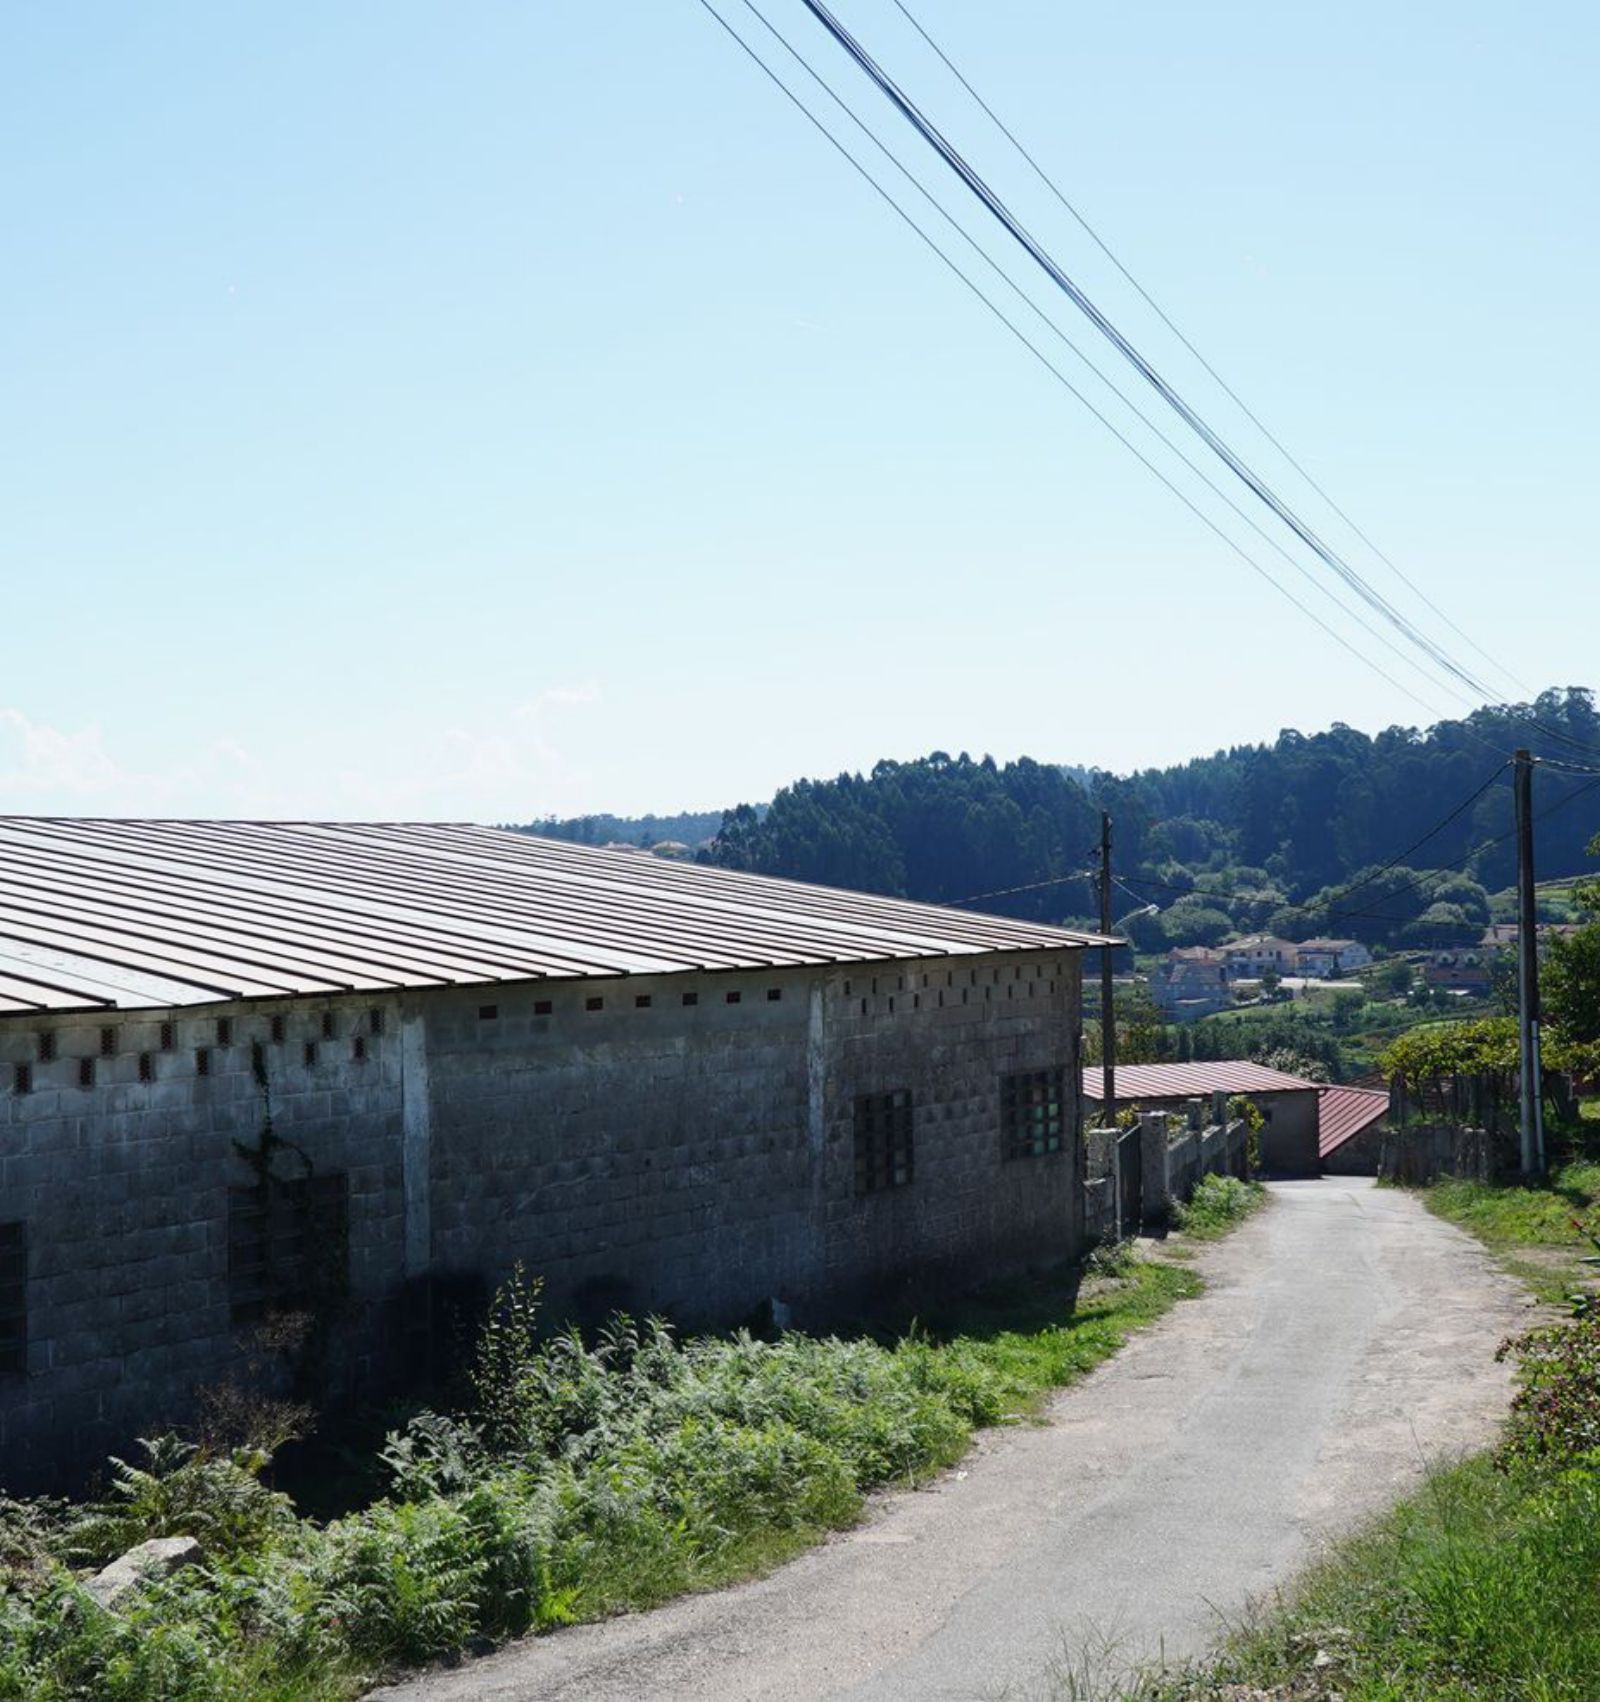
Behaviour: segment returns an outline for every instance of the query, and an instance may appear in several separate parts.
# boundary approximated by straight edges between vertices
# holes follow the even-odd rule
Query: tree
[[[1600,881],[1581,882],[1574,891],[1574,904],[1587,920],[1574,934],[1552,936],[1546,944],[1541,974],[1541,996],[1545,1020],[1568,1042],[1586,1046],[1600,1042]],[[1600,836],[1586,847],[1590,855],[1600,855]]]

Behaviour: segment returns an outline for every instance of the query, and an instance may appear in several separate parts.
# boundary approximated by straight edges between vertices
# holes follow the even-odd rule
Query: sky
[[[1327,724],[1425,724],[1464,707],[1432,674],[1410,670],[1268,551],[1129,416],[1128,433],[1348,640],[1342,648],[1231,552],[1009,335],[772,87],[695,0],[238,6],[59,2],[0,7],[0,811],[36,813],[528,820],[551,813],[700,809],[765,798],[787,781],[945,749],[1128,769]],[[907,3],[1133,274],[1253,410],[1429,599],[1525,687],[1592,683],[1600,580],[1594,299],[1600,11],[1578,3],[1135,4]],[[1380,590],[1508,695],[1523,695],[1341,527],[1044,189],[887,0],[833,4],[1111,319]],[[1036,303],[1109,372],[1117,358],[983,216],[793,0],[760,5]],[[1035,319],[1030,333],[1089,394],[1106,395]],[[780,64],[743,0],[717,4]]]

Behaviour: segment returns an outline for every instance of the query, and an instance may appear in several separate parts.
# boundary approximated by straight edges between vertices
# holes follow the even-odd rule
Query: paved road
[[[1273,1207],[1201,1257],[1208,1293],[1178,1308],[1095,1374],[1055,1399],[1046,1425],[989,1433],[965,1467],[927,1491],[886,1497],[864,1524],[760,1581],[644,1614],[558,1633],[381,1693],[391,1702],[923,1702],[1049,1695],[1051,1671],[1085,1662],[1101,1670],[1201,1650],[1227,1616],[1295,1573],[1325,1536],[1405,1492],[1427,1463],[1485,1442],[1507,1400],[1507,1372],[1492,1361],[1497,1341],[1526,1317],[1526,1301],[1479,1248],[1405,1195],[1352,1179],[1275,1184]]]

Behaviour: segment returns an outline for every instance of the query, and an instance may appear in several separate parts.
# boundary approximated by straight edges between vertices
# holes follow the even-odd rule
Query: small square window
[[[314,1067],[317,1061],[317,1042],[307,1040],[303,1045],[303,1063],[306,1068]]]
[[[498,1020],[499,1014],[498,1004],[488,1004],[478,1007],[478,1021],[493,1021]]]
[[[22,1375],[26,1370],[27,1344],[27,1251],[25,1224],[21,1221],[0,1222],[0,1374]]]
[[[20,1096],[32,1092],[33,1082],[32,1066],[27,1063],[17,1063],[14,1068],[13,1075],[13,1091]]]
[[[782,998],[782,988],[773,987],[767,990],[766,995],[768,1002],[779,1002]]]
[[[139,1054],[138,1067],[138,1078],[141,1083],[149,1083],[155,1079],[154,1056],[148,1052],[143,1052]]]
[[[604,1009],[604,1000],[602,996],[588,996],[585,1002],[585,1010],[591,1012],[598,1012]]]
[[[78,1065],[78,1081],[81,1088],[93,1088],[95,1080],[95,1060],[91,1058],[81,1058]]]
[[[164,1052],[172,1052],[175,1048],[176,1032],[174,1023],[170,1020],[161,1022],[159,1032],[159,1049]]]
[[[117,1031],[115,1027],[107,1026],[101,1028],[99,1032],[99,1053],[101,1057],[110,1057],[115,1055],[117,1048]]]
[[[360,1034],[356,1034],[352,1040],[352,1055],[355,1062],[364,1062],[368,1055],[367,1038]]]
[[[552,1000],[536,1000],[534,1006],[534,1015],[539,1016],[549,1016],[553,1010]]]
[[[208,1048],[202,1047],[195,1050],[195,1067],[197,1076],[204,1077],[209,1076],[211,1072],[211,1056]]]
[[[634,999],[635,1008],[642,1009],[650,1008],[652,1004],[652,997],[648,994],[638,994]]]
[[[374,1007],[368,1012],[369,1033],[374,1036],[378,1036],[383,1033],[384,1025],[384,1014],[382,1008]]]
[[[336,1020],[333,1011],[325,1011],[321,1013],[320,1028],[322,1038],[330,1040],[336,1037]]]
[[[1043,1156],[1061,1150],[1066,1124],[1065,1070],[1058,1068],[1005,1076],[1000,1083],[1002,1154],[1006,1160]]]
[[[725,1003],[732,1005],[741,1002],[742,995],[740,991],[736,990],[730,990],[725,993]]]
[[[318,1174],[287,1181],[270,1178],[264,1184],[230,1188],[228,1206],[228,1281],[231,1315],[235,1323],[257,1320],[278,1311],[308,1310],[347,1282],[349,1230],[348,1181],[344,1173]]]
[[[270,1039],[275,1044],[283,1044],[286,1038],[286,1017],[281,1013],[273,1015],[270,1020]]]
[[[690,991],[682,994],[682,1004],[686,1007],[691,1007],[698,1004],[698,992]]]
[[[224,1048],[231,1046],[233,1038],[233,1026],[232,1019],[228,1017],[219,1017],[216,1022],[216,1033],[215,1038],[217,1046]]]
[[[54,1031],[47,1030],[39,1033],[37,1037],[37,1055],[40,1062],[53,1062],[57,1055],[57,1038]]]
[[[855,1193],[861,1195],[909,1185],[913,1178],[913,1116],[912,1095],[907,1089],[893,1092],[856,1097],[854,1111]]]

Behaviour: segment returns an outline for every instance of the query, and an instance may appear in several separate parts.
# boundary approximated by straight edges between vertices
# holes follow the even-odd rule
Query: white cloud
[[[423,730],[396,721],[352,730],[334,745],[321,738],[309,747],[304,735],[274,744],[264,757],[227,735],[196,745],[158,769],[124,761],[117,742],[97,722],[67,729],[36,720],[17,707],[0,706],[0,810],[8,813],[368,818],[524,819],[554,801],[584,793],[584,766],[571,758],[574,722],[603,701],[598,683],[551,685],[528,699]]]

